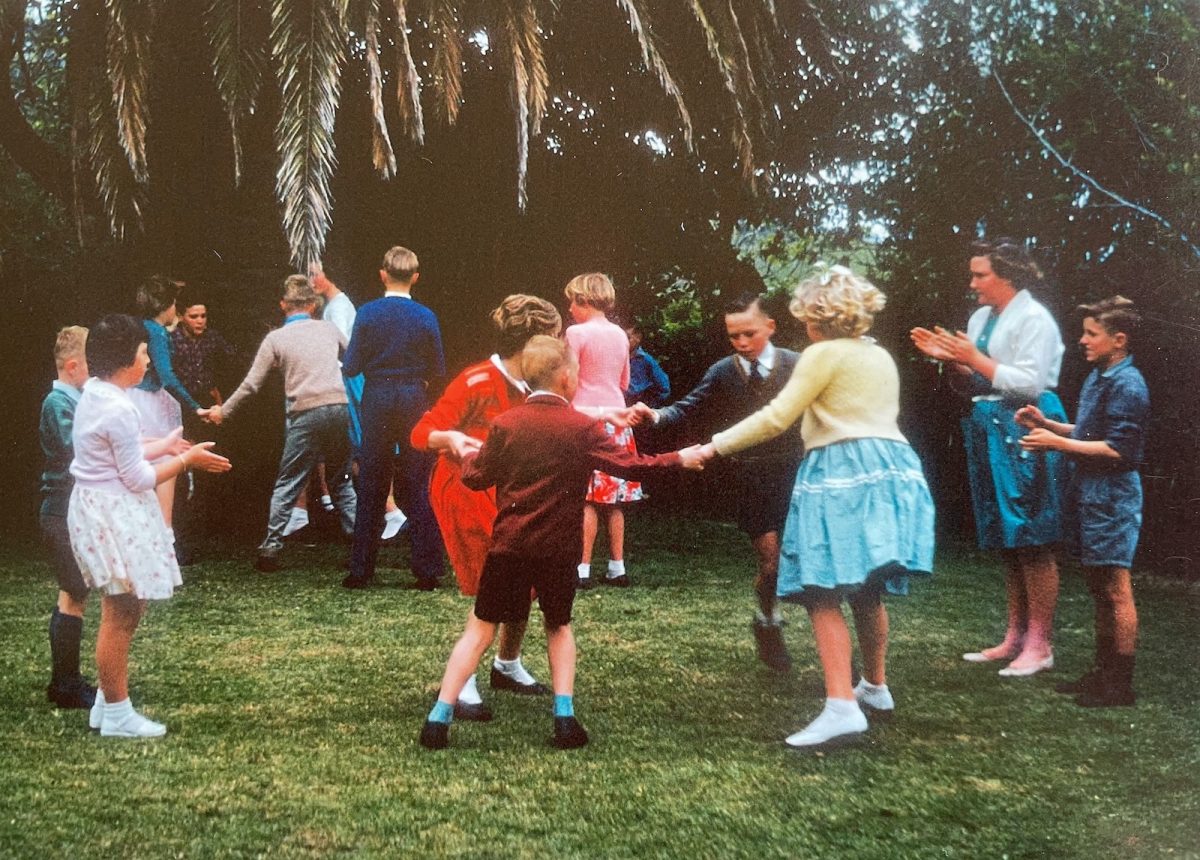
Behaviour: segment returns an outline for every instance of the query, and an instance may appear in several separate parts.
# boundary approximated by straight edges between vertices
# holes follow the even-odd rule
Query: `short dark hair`
[[[994,240],[982,239],[972,243],[970,247],[972,257],[987,257],[995,274],[999,277],[1010,282],[1017,290],[1035,288],[1045,279],[1043,273],[1024,244],[1012,238],[1001,237]]]
[[[98,378],[107,379],[122,369],[134,364],[139,345],[147,341],[147,333],[143,324],[134,317],[124,314],[111,314],[104,317],[89,330],[85,349],[89,372]]]
[[[171,279],[161,274],[155,274],[147,278],[138,288],[136,302],[138,311],[141,316],[148,319],[156,316],[175,303],[183,286],[183,282]]]
[[[726,304],[724,311],[726,315],[746,312],[757,306],[759,310],[769,317],[770,315],[763,303],[764,298],[761,294],[747,291],[740,294]]]
[[[1122,296],[1117,295],[1089,304],[1078,305],[1077,310],[1082,316],[1094,318],[1111,336],[1120,333],[1126,334],[1128,349],[1135,339],[1141,324],[1141,315],[1137,310],[1133,301]]]

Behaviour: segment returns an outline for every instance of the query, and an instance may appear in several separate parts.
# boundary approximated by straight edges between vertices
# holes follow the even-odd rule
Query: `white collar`
[[[772,342],[768,341],[762,352],[757,359],[758,364],[762,371],[762,375],[768,375],[774,368],[777,355],[777,351]],[[740,355],[735,355],[744,371],[748,374],[750,369],[751,361]]]
[[[564,397],[558,393],[543,389],[539,389],[531,392],[529,396],[530,400],[534,397],[541,396],[543,395],[556,398],[569,405],[569,401]]]
[[[494,353],[489,360],[511,385],[518,390],[523,392],[528,396],[531,391],[527,383],[512,376],[509,372],[503,361],[498,354]]]
[[[412,298],[410,293],[393,290],[387,290],[384,294],[385,297],[395,297],[407,299],[411,299]]]

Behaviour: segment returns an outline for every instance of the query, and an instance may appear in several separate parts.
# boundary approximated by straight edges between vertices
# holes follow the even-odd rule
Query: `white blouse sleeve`
[[[113,409],[109,416],[105,436],[110,447],[120,480],[131,492],[138,493],[154,488],[157,483],[156,470],[145,458],[139,433],[140,427],[136,411],[131,409]]]
[[[1044,391],[1056,387],[1064,348],[1058,326],[1048,312],[1040,305],[1032,301],[1019,320],[1014,320],[1002,343],[993,345],[992,356],[998,363],[992,382],[993,389],[1002,394],[1035,399]]]

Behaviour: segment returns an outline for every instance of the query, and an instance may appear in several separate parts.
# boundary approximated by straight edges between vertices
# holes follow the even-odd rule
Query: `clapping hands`
[[[933,330],[918,327],[911,330],[910,337],[917,349],[926,355],[938,361],[954,362],[958,364],[969,365],[977,348],[967,335],[960,331],[953,332],[936,325]]]

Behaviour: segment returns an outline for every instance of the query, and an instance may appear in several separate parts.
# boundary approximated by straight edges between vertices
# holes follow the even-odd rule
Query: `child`
[[[58,580],[59,590],[57,604],[51,615],[49,633],[52,667],[51,681],[47,688],[47,699],[60,708],[90,708],[94,703],[95,689],[80,673],[80,655],[83,621],[88,591],[71,550],[66,520],[72,483],[69,467],[73,457],[72,430],[75,410],[88,375],[85,347],[87,328],[72,326],[59,330],[54,348],[57,377],[42,404],[39,433],[46,464],[41,478],[40,530]]]
[[[624,392],[630,381],[629,344],[625,332],[605,316],[615,306],[615,289],[607,275],[592,273],[575,277],[566,286],[564,292],[569,301],[569,311],[576,324],[567,328],[564,339],[576,356],[579,366],[579,385],[571,405],[591,410],[618,409],[625,407]],[[621,504],[641,500],[642,494],[640,484],[597,471],[586,490],[586,505],[583,512],[583,539],[581,559],[578,568],[579,588],[587,589],[593,586],[590,574],[592,552],[599,525],[599,505],[606,508],[610,551],[605,584],[625,588],[630,584],[624,565],[624,514]],[[618,428],[609,423],[607,430],[616,443],[636,454],[633,432],[628,427]]]
[[[279,558],[290,513],[321,455],[330,466],[329,480],[345,534],[353,534],[357,500],[350,478],[350,444],[347,428],[349,421],[346,392],[338,360],[347,340],[332,323],[313,319],[318,299],[307,277],[293,274],[285,280],[280,307],[286,317],[283,326],[266,335],[244,380],[224,404],[213,407],[210,417],[218,422],[230,417],[245,399],[260,390],[269,373],[278,367],[283,377],[287,413],[285,442],[271,501],[266,538],[259,547],[255,567],[260,572],[276,572],[280,566]]]
[[[736,353],[713,364],[696,387],[676,403],[655,410],[639,404],[634,408],[658,430],[685,422],[712,431],[743,419],[772,401],[791,377],[799,357],[795,351],[777,347],[771,341],[777,324],[765,311],[761,297],[747,292],[727,305],[724,319],[729,342]],[[803,452],[799,423],[774,438],[730,459],[728,466],[714,483],[736,497],[736,516],[739,527],[750,537],[757,559],[757,574],[754,584],[759,606],[752,626],[760,660],[776,671],[787,672],[792,664],[781,632],[782,618],[775,603],[779,560],[779,536],[787,517],[792,489]]]
[[[825,676],[826,706],[817,719],[784,741],[793,748],[811,750],[856,740],[869,727],[860,705],[889,714],[895,709],[885,676],[888,620],[881,593],[905,594],[908,573],[932,571],[934,509],[919,461],[896,425],[899,395],[898,374],[892,357],[865,335],[886,299],[872,284],[842,266],[834,266],[798,285],[790,310],[805,324],[812,343],[803,353],[787,385],[769,405],[714,438],[702,453],[729,455],[777,436],[799,420],[806,453],[798,473],[782,541],[778,587],[780,598],[803,604],[808,610]],[[862,654],[863,677],[857,687],[851,687],[851,643],[840,603],[844,597],[851,606]]]
[[[438,698],[420,734],[421,745],[434,750],[446,747],[456,699],[486,649],[492,644],[498,623],[525,622],[529,616],[531,588],[535,589],[544,619],[554,695],[554,745],[562,750],[585,746],[589,737],[574,715],[575,645],[570,623],[576,583],[574,565],[580,550],[579,522],[586,486],[595,467],[626,475],[639,475],[664,466],[699,467],[696,449],[655,456],[639,456],[613,441],[595,419],[571,409],[570,402],[578,387],[578,364],[564,343],[542,334],[528,341],[522,360],[523,377],[533,390],[526,402],[498,416],[478,454],[468,453],[463,463],[463,483],[477,491],[496,485],[498,513],[473,612],[447,663]]]
[[[535,334],[557,336],[563,323],[553,304],[533,296],[518,294],[509,296],[490,314],[498,333],[498,351],[487,360],[467,367],[448,385],[445,392],[414,428],[409,439],[415,449],[441,452],[431,474],[429,496],[462,594],[475,598],[492,536],[492,527],[497,513],[495,489],[477,491],[463,485],[461,457],[480,448],[497,416],[524,402],[528,389],[521,375],[524,347]],[[519,657],[526,627],[524,621],[500,624],[499,645],[490,676],[491,687],[526,695],[538,695],[550,692],[525,669]],[[492,714],[477,690],[475,675],[470,675],[455,704],[456,718],[487,721]]]
[[[1074,516],[1067,539],[1078,547],[1095,607],[1096,646],[1094,666],[1075,682],[1059,684],[1055,690],[1076,695],[1076,703],[1085,707],[1132,706],[1137,699],[1132,685],[1137,633],[1137,616],[1132,592],[1130,569],[1138,540],[1141,521],[1142,493],[1137,467],[1144,451],[1144,429],[1149,411],[1149,394],[1142,376],[1133,365],[1129,350],[1140,319],[1130,300],[1117,296],[1078,309],[1084,314],[1081,343],[1087,360],[1095,366],[1081,390],[1076,424],[1050,420],[1033,404],[1018,411],[1016,419],[1031,430],[1020,442],[1027,451],[1064,451],[1075,465],[1068,497]]]
[[[179,428],[165,438],[143,443],[138,413],[126,393],[143,379],[149,364],[146,330],[135,318],[125,315],[109,315],[91,329],[86,346],[87,365],[95,377],[87,382],[75,413],[71,472],[75,481],[67,517],[71,546],[86,584],[101,593],[101,620],[95,648],[100,687],[88,722],[104,736],[134,738],[163,736],[167,728],[135,712],[128,697],[128,649],[148,599],[168,599],[181,581],[170,534],[156,500],[153,488],[193,467],[211,471],[228,471],[229,460],[210,451],[211,441],[193,445],[182,440]]]

